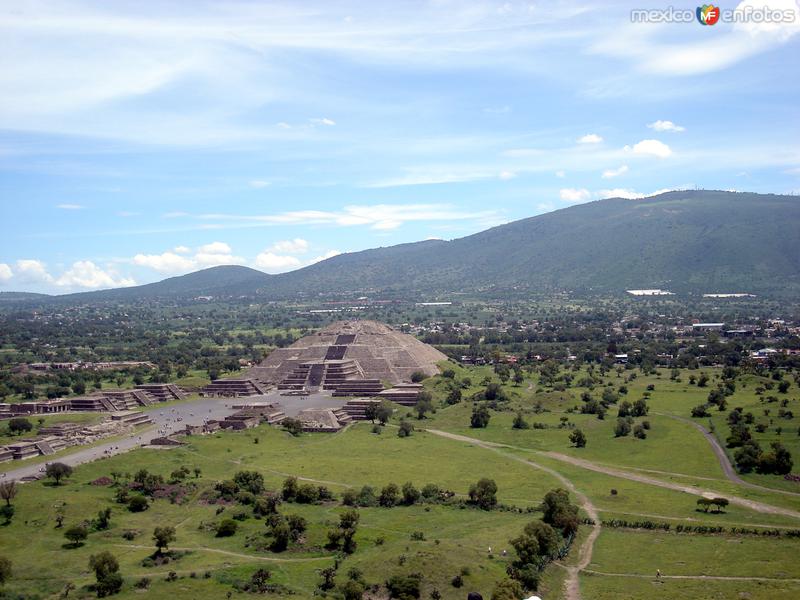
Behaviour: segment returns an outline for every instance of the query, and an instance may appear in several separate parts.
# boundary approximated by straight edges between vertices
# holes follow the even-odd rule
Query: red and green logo
[[[696,8],[696,13],[697,19],[700,24],[706,26],[713,26],[719,21],[720,15],[720,8],[713,5],[704,5]]]

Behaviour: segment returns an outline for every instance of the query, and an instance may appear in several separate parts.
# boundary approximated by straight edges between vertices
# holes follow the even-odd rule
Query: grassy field
[[[488,597],[515,555],[508,542],[540,514],[534,510],[547,490],[564,486],[548,469],[564,476],[604,519],[648,520],[676,525],[800,529],[800,519],[732,504],[722,513],[698,512],[695,495],[627,477],[640,474],[662,483],[697,487],[785,509],[800,510],[800,497],[774,491],[752,489],[727,480],[707,441],[696,428],[671,416],[689,417],[691,408],[703,402],[709,391],[689,384],[686,370],[676,382],[665,372],[655,375],[609,372],[603,379],[628,388],[627,400],[640,399],[650,386],[648,402],[650,427],[646,440],[614,436],[615,406],[604,419],[571,411],[587,388],[569,387],[560,391],[541,386],[537,374],[503,387],[510,400],[499,403],[486,428],[470,428],[470,395],[484,388],[484,379],[497,380],[489,366],[465,369],[447,364],[459,381],[469,377],[462,403],[445,407],[446,377],[430,378],[424,385],[433,392],[437,411],[421,421],[401,408],[391,422],[409,417],[417,429],[410,438],[399,438],[392,426],[375,435],[369,423],[357,424],[337,434],[307,434],[297,437],[267,426],[243,432],[189,438],[186,445],[169,451],[139,450],[78,468],[66,485],[26,484],[15,501],[17,511],[10,525],[0,528],[0,553],[14,560],[14,575],[6,589],[40,598],[56,597],[69,581],[78,587],[69,597],[91,598],[88,556],[106,548],[118,557],[126,583],[119,598],[205,598],[244,597],[231,584],[248,579],[259,566],[269,568],[274,582],[288,587],[296,597],[311,597],[321,579],[320,570],[335,564],[332,552],[323,548],[327,533],[343,510],[337,502],[314,505],[282,504],[281,513],[302,515],[310,523],[303,542],[277,554],[263,548],[265,521],[251,517],[240,522],[236,536],[216,538],[211,526],[243,509],[232,505],[219,509],[203,500],[216,483],[243,469],[259,471],[269,489],[278,489],[288,475],[329,487],[337,496],[346,489],[409,482],[419,487],[432,482],[464,498],[471,483],[486,476],[497,481],[499,501],[523,511],[491,511],[436,505],[361,509],[356,552],[344,560],[336,580],[341,584],[349,568],[360,568],[367,583],[380,584],[393,574],[423,573],[422,599],[437,591],[446,599],[462,599],[473,589]],[[579,575],[582,598],[793,598],[799,596],[798,538],[691,534],[602,528],[587,569]],[[113,487],[90,485],[97,477],[142,468],[167,476],[180,466],[202,469],[181,505],[157,499],[146,513],[131,513],[113,501]],[[112,507],[111,529],[92,533],[81,548],[64,548],[63,530],[55,529],[55,513],[62,502],[66,526],[90,519],[102,508]],[[144,566],[141,562],[154,552],[150,534],[155,524],[176,526],[175,549],[190,553],[168,565]],[[765,382],[745,379],[729,399],[729,407],[740,406],[753,412],[764,404],[754,390]],[[556,564],[545,571],[539,591],[544,598],[561,598],[567,571]],[[572,447],[561,418],[586,432],[586,448]],[[498,449],[427,432],[426,427],[504,445]],[[747,476],[769,487],[800,491],[777,476]],[[567,461],[576,458],[622,471],[626,477],[593,470]],[[544,429],[512,429],[512,421],[518,410],[529,423],[544,423]],[[723,412],[711,418],[723,440],[728,431]],[[781,439],[800,460],[800,447],[784,432]],[[588,537],[589,527],[583,526],[575,543],[579,547]],[[146,592],[133,587],[144,576],[151,580]],[[785,407],[800,412],[791,389]],[[578,564],[575,546],[563,565]],[[462,572],[464,587],[455,588],[451,581]],[[138,532],[132,541],[121,537],[126,529]],[[773,424],[760,440],[776,435]],[[580,370],[572,375],[575,383],[587,374]],[[176,581],[165,581],[170,570],[176,572]],[[713,385],[716,370],[706,369]],[[666,576],[656,581],[656,568]],[[590,391],[598,397],[601,385]]]

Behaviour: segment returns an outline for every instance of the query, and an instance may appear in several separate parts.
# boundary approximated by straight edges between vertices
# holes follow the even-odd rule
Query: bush
[[[420,596],[420,588],[422,576],[416,573],[404,576],[396,575],[386,581],[386,587],[389,592],[391,598],[406,600],[407,599],[418,599]]]
[[[128,501],[128,510],[131,512],[143,512],[149,508],[149,503],[146,497],[137,493],[136,495],[132,495]]]
[[[487,407],[482,405],[473,407],[470,423],[471,428],[485,428],[487,427],[491,416]]]
[[[398,433],[398,437],[404,438],[411,436],[414,430],[413,424],[403,419],[399,425]]]
[[[216,532],[216,537],[228,537],[232,536],[236,533],[238,526],[235,520],[229,519],[224,519],[217,525]]]
[[[394,507],[398,502],[399,490],[396,484],[390,483],[382,489],[378,500],[378,504],[383,507]]]
[[[637,424],[633,429],[633,436],[639,439],[646,439],[647,435],[645,428],[640,424]]]
[[[630,424],[626,419],[622,418],[618,418],[615,427],[614,431],[615,437],[622,437],[627,436],[631,432],[631,428]]]

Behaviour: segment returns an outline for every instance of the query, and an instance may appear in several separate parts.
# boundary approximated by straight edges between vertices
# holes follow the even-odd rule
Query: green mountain
[[[86,292],[59,296],[59,300],[76,301],[146,299],[151,298],[213,296],[242,296],[253,295],[273,277],[260,271],[246,267],[230,265],[213,267],[184,275],[170,278],[154,283],[126,288],[121,288],[92,292]]]
[[[677,191],[637,200],[614,198],[578,205],[503,225],[454,241],[428,241],[341,255],[306,268],[274,278],[270,285],[270,293],[280,295],[373,288],[383,290],[475,290],[482,289],[536,291],[561,290],[616,292],[634,288],[663,288],[681,292],[775,292],[800,291],[800,197],[714,191]]]
[[[417,293],[458,291],[514,294],[555,291],[619,293],[636,288],[663,288],[678,292],[708,293],[737,292],[778,295],[800,293],[800,197],[714,191],[677,191],[637,200],[614,198],[578,205],[510,223],[452,241],[432,240],[343,254],[290,273],[270,275],[241,266],[216,267],[142,286],[58,297],[69,300],[118,300],[178,296],[257,296],[267,299],[293,298],[324,293],[375,293],[405,295]]]

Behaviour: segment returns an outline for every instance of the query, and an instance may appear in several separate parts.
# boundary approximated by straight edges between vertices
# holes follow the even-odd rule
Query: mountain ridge
[[[800,293],[800,200],[794,196],[740,192],[690,190],[669,192],[641,199],[611,198],[573,206],[504,224],[454,240],[427,240],[342,254],[291,272],[275,275],[240,266],[220,266],[136,287],[80,293],[54,297],[63,300],[115,300],[166,296],[251,295],[269,299],[361,291],[400,295],[418,292],[509,290],[533,291],[618,292],[634,288],[665,288],[679,292]]]

